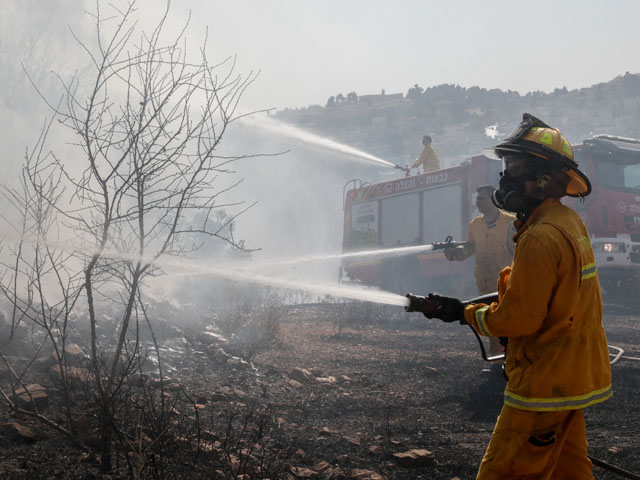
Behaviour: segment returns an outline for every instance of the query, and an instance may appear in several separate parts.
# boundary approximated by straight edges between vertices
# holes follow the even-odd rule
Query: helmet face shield
[[[516,153],[503,156],[502,159],[502,168],[501,176],[507,176],[513,179],[526,180],[535,180],[536,176],[536,159],[520,154]]]
[[[535,126],[534,121],[534,117],[526,114],[523,115],[523,119],[510,135],[506,138],[504,143],[517,143],[522,140],[531,129]]]

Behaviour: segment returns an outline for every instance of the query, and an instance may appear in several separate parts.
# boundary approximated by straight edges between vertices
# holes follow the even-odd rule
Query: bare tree
[[[69,261],[73,259],[75,253],[54,247],[55,241],[46,241],[54,238],[58,232],[55,205],[60,197],[60,176],[46,175],[30,168],[37,159],[43,156],[43,143],[51,125],[50,120],[44,127],[33,151],[26,158],[26,164],[18,188],[1,187],[0,194],[15,210],[19,221],[14,222],[4,213],[0,214],[6,225],[13,228],[12,236],[10,231],[4,234],[17,241],[8,247],[10,263],[3,262],[4,272],[0,282],[0,291],[11,305],[11,328],[7,345],[3,345],[8,351],[18,327],[23,323],[32,325],[44,332],[44,338],[39,344],[31,361],[14,367],[9,362],[4,351],[0,351],[4,363],[8,365],[12,375],[11,389],[15,397],[15,389],[19,386],[32,397],[23,380],[46,342],[52,346],[65,404],[66,426],[59,425],[45,417],[36,409],[21,412],[35,417],[52,427],[68,435],[72,435],[71,412],[71,397],[66,350],[69,320],[80,295],[82,272],[69,268]],[[0,390],[1,398],[15,410],[21,410],[4,390]]]
[[[104,473],[112,469],[113,418],[119,387],[136,363],[127,358],[127,340],[138,317],[143,317],[140,293],[146,279],[162,273],[158,264],[162,256],[187,254],[186,236],[198,234],[215,237],[243,250],[244,246],[228,234],[234,230],[209,221],[209,214],[220,208],[236,209],[229,222],[250,207],[240,203],[224,203],[224,195],[241,181],[233,181],[217,186],[238,157],[219,156],[216,151],[228,127],[244,115],[237,110],[240,97],[257,76],[252,72],[246,77],[234,73],[235,58],[211,65],[206,56],[206,42],[199,50],[197,62],[190,59],[183,30],[169,44],[162,44],[169,11],[169,4],[153,32],[138,34],[135,21],[136,1],[130,0],[124,9],[103,16],[98,1],[94,19],[96,31],[95,45],[74,36],[94,66],[92,74],[60,79],[66,93],[60,104],[43,97],[60,123],[73,137],[74,154],[68,157],[44,150],[44,137],[28,157],[23,184],[26,195],[8,193],[26,217],[32,218],[42,209],[48,218],[37,233],[35,258],[44,253],[46,262],[30,257],[39,267],[26,275],[27,300],[20,295],[16,277],[26,271],[11,263],[5,265],[15,274],[4,277],[2,290],[15,307],[14,324],[20,314],[41,325],[58,325],[50,319],[66,318],[79,301],[85,306],[90,326],[90,355],[93,378],[100,402],[101,468]],[[100,307],[105,303],[119,304],[118,332],[112,345],[99,341]],[[57,275],[59,287],[55,299],[46,298],[44,286],[38,284],[46,274]],[[55,225],[64,225],[58,239],[65,238],[67,243],[53,242],[50,236]],[[51,341],[59,346],[63,325],[56,336],[50,333]],[[29,232],[25,227],[18,234],[22,246]],[[23,263],[27,259],[16,249],[13,256]],[[188,223],[193,218],[202,219],[197,225]],[[191,215],[205,210],[206,215]]]

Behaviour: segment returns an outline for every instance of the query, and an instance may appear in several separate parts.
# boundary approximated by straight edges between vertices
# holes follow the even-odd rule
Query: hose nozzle
[[[435,309],[437,305],[433,300],[428,297],[416,295],[409,293],[405,295],[409,301],[409,305],[404,307],[406,312],[415,312],[428,313]]]

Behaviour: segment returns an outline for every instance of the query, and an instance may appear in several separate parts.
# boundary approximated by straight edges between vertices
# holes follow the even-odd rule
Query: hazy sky
[[[172,5],[176,12],[190,8],[193,14],[193,34],[206,24],[210,27],[210,51],[217,55],[238,54],[240,71],[261,70],[261,76],[245,97],[248,107],[283,108],[325,103],[329,96],[354,91],[359,94],[404,92],[416,83],[423,87],[444,83],[516,90],[522,93],[534,90],[550,91],[558,87],[579,88],[606,81],[626,72],[640,73],[640,2],[635,0],[581,1],[448,0],[264,0],[205,1],[201,0],[175,0]]]
[[[640,73],[640,0],[581,1],[449,0],[173,0],[169,28],[182,25],[191,9],[192,19],[187,35],[190,46],[196,46],[204,39],[205,26],[209,27],[208,55],[212,63],[237,54],[239,73],[261,70],[260,76],[246,93],[241,106],[244,110],[324,105],[330,96],[354,91],[359,94],[404,93],[416,83],[425,88],[445,83],[527,92],[565,87],[572,89],[605,82],[626,72]],[[343,185],[348,178],[368,178],[377,164],[351,164],[339,155],[307,149],[286,136],[263,131],[260,138],[243,131],[225,140],[224,146],[242,153],[292,151],[288,155],[239,161],[238,175],[246,178],[236,196],[258,204],[238,221],[238,232],[251,248],[260,247],[265,255],[339,251],[341,242]],[[95,10],[94,0],[0,0],[4,15],[0,15],[0,104],[14,111],[0,119],[0,137],[6,141],[0,159],[6,178],[17,178],[21,162],[16,161],[33,139],[47,111],[24,77],[21,61],[46,89],[58,82],[45,83],[52,69],[69,79],[76,69],[86,67],[87,60],[70,36],[65,23],[70,23],[81,38],[93,38],[94,30],[83,23],[82,9]],[[153,26],[164,6],[165,0],[139,0],[143,27]],[[74,159],[70,146],[56,146],[56,152]],[[106,15],[111,1],[121,5],[126,0],[99,0]],[[304,181],[314,177],[311,190]]]

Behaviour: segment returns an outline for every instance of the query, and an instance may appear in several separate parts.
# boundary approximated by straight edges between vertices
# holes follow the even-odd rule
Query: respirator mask
[[[538,182],[537,170],[535,164],[536,162],[531,159],[526,159],[520,156],[508,156],[503,159],[503,170],[500,175],[499,187],[492,194],[492,201],[496,207],[509,212],[516,213],[528,213],[532,207],[541,203],[540,199],[531,196],[526,193],[526,182],[531,181]]]

